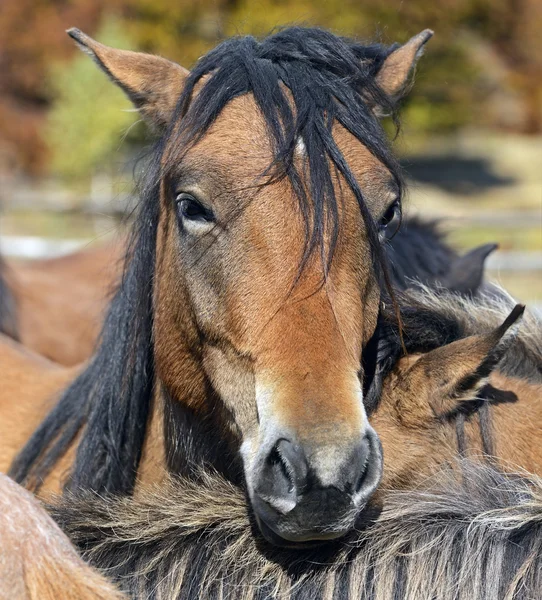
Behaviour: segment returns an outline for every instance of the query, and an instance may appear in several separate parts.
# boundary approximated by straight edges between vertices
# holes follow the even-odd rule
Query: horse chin
[[[329,533],[315,534],[311,537],[295,539],[289,539],[280,535],[273,529],[262,519],[256,515],[255,518],[260,532],[266,541],[272,545],[280,548],[301,550],[314,548],[331,541],[336,541],[343,537],[347,533]]]
[[[359,512],[355,518],[350,529],[334,532],[325,532],[313,534],[305,537],[296,539],[284,537],[277,532],[262,519],[258,515],[254,515],[259,531],[265,540],[273,546],[284,549],[303,550],[308,550],[326,545],[332,548],[337,544],[341,545],[349,541],[353,541],[354,543],[360,532],[372,526],[381,514],[383,508],[383,504],[379,498],[373,498]]]

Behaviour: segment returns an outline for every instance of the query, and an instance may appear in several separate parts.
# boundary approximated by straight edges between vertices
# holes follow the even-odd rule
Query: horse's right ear
[[[415,68],[416,64],[422,53],[425,45],[433,35],[433,30],[427,29],[413,37],[403,45],[395,49],[384,61],[376,77],[376,80],[381,90],[394,101],[399,99],[407,90],[410,77]]]
[[[104,45],[96,41],[76,28],[67,30],[68,34],[84,52],[90,55],[104,72],[123,90],[147,122],[159,129],[164,129],[169,124],[189,71],[177,64],[157,56],[143,53],[115,49]]]

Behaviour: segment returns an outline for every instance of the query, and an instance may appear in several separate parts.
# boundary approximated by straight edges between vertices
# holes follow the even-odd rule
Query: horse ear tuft
[[[433,35],[433,30],[426,29],[392,52],[385,60],[377,75],[376,80],[381,90],[389,97],[393,100],[397,100],[404,95],[407,89],[410,77],[415,68],[417,62],[423,53],[423,49],[425,45]]]
[[[189,72],[179,65],[160,57],[144,53],[115,49],[100,43],[76,28],[72,28],[66,31],[82,51],[89,55],[108,76],[115,83],[123,90],[148,123],[160,130],[165,129],[170,122],[180,95]]]

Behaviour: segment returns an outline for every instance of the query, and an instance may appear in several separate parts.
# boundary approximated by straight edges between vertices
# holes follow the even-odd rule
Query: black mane
[[[176,479],[135,499],[86,494],[84,498],[68,495],[49,511],[87,560],[134,598],[269,600],[368,599],[383,600],[465,598],[474,600],[505,598],[525,599],[538,597],[542,584],[542,524],[539,517],[542,506],[542,480],[505,474],[493,466],[460,460],[455,468],[439,473],[422,487],[412,491],[385,490],[383,512],[339,542],[306,549],[289,550],[271,547],[262,539],[251,520],[243,493],[215,473],[204,473],[200,481]]]
[[[262,183],[284,177],[290,181],[305,219],[306,243],[302,267],[312,252],[319,251],[326,265],[331,261],[339,229],[337,200],[332,183],[332,170],[341,174],[356,197],[365,224],[376,273],[386,275],[385,262],[377,232],[364,200],[363,193],[331,134],[332,122],[340,123],[389,169],[401,190],[400,171],[388,148],[385,135],[370,106],[378,104],[388,112],[393,110],[392,103],[377,86],[375,77],[384,60],[394,48],[378,45],[364,46],[319,29],[291,27],[258,42],[252,37],[232,38],[222,43],[199,61],[191,72],[169,128],[157,145],[144,189],[123,279],[105,320],[98,349],[90,365],[65,392],[56,406],[34,434],[12,465],[11,474],[18,482],[37,487],[80,430],[84,428],[68,487],[127,493],[132,490],[140,458],[154,382],[154,365],[152,332],[153,310],[152,303],[158,204],[158,182],[173,165],[160,166],[165,145],[176,144],[183,152],[204,135],[230,101],[240,95],[251,93],[260,109],[275,149],[274,162],[263,175]],[[293,159],[296,143],[301,137],[304,141],[309,177],[307,194]],[[194,98],[194,87],[205,75],[207,79]],[[288,88],[291,100],[284,94],[283,84]],[[331,240],[325,249],[324,239]]]

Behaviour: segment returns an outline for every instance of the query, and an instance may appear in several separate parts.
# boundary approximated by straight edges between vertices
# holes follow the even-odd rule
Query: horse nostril
[[[356,451],[353,458],[350,463],[351,473],[351,480],[354,484],[352,488],[354,493],[355,494],[359,493],[363,486],[366,477],[371,450],[369,441],[367,437],[365,437]]]
[[[274,447],[267,459],[270,469],[273,474],[273,478],[278,487],[281,483],[287,485],[287,490],[283,490],[289,493],[293,492],[295,487],[294,478],[295,478],[292,465],[280,452],[277,447]]]
[[[273,447],[265,460],[262,473],[257,486],[255,490],[259,497],[284,515],[295,507],[299,490],[303,487],[308,471],[307,461],[304,452],[300,447],[285,439],[280,439]]]
[[[382,450],[380,440],[371,427],[367,432],[358,449],[355,454],[355,459],[352,460],[352,472],[356,474],[352,479],[355,483],[353,489],[354,493],[355,503],[359,505],[366,502],[376,489],[380,481],[382,473]]]

